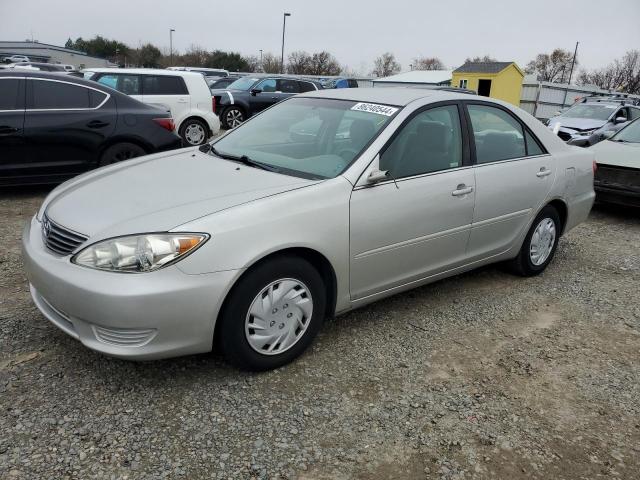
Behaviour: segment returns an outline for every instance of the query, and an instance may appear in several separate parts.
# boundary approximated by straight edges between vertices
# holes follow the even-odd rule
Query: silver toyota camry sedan
[[[53,190],[23,233],[24,261],[35,304],[52,323],[90,348],[111,356],[129,359],[155,359],[221,349],[229,361],[245,369],[262,370],[278,367],[297,357],[309,346],[326,318],[409,289],[494,262],[507,262],[518,275],[539,275],[551,261],[561,236],[586,219],[593,202],[593,152],[566,145],[533,117],[508,104],[481,97],[439,91],[379,88],[331,90],[302,94],[271,107],[208,145],[138,158],[83,174]]]

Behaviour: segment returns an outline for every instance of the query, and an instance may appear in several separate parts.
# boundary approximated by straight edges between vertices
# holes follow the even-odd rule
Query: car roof
[[[372,88],[360,88],[328,89],[309,92],[299,95],[305,97],[314,97],[345,100],[358,102],[377,103],[399,106],[405,106],[414,101],[425,98],[431,98],[433,102],[442,100],[473,99],[469,94],[429,89],[411,88],[393,88],[376,87]],[[483,98],[483,100],[492,100],[489,98]]]
[[[202,77],[202,75],[198,72],[179,70],[153,69],[151,68],[88,68],[83,70],[84,71],[99,73],[111,73],[140,74],[155,75],[174,76],[178,75],[183,76]]]

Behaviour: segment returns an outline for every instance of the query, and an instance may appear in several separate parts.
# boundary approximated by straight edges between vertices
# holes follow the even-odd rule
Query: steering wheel
[[[350,148],[346,148],[338,152],[338,156],[339,156],[345,160],[345,161],[349,162],[359,153],[355,150]]]

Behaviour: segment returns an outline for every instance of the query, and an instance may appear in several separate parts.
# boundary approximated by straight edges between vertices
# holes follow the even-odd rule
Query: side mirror
[[[618,117],[616,117],[614,121],[615,124],[625,123],[628,120],[624,117],[620,116]]]
[[[252,89],[251,91],[251,95],[254,96],[255,96],[263,91],[260,89]]]
[[[377,170],[372,170],[369,174],[367,178],[367,183],[372,184],[374,184],[388,179],[389,178],[388,171],[384,171],[375,169]]]

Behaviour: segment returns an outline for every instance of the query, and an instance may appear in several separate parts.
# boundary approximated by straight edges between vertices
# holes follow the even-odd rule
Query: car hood
[[[42,209],[52,221],[77,232],[96,239],[142,232],[167,231],[187,222],[231,207],[290,190],[307,186],[317,182],[258,169],[227,160],[190,148],[170,153],[151,155],[94,171],[66,183],[50,195]]]
[[[577,118],[560,116],[550,119],[549,123],[549,127],[553,128],[555,124],[560,123],[561,126],[567,128],[580,131],[583,130],[589,130],[602,127],[606,122],[602,120],[594,119]]]
[[[596,154],[596,163],[601,164],[640,169],[640,143],[627,143],[617,142],[609,140],[605,140],[589,148]]]

